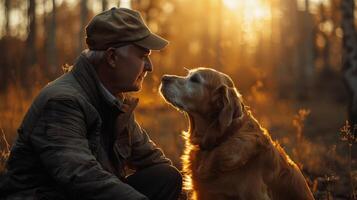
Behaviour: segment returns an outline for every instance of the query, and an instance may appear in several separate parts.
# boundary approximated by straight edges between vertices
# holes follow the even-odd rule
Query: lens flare
[[[247,42],[250,47],[255,48],[259,41],[259,37],[269,37],[269,34],[271,34],[271,29],[270,31],[271,26],[270,24],[272,16],[271,11],[271,5],[267,1],[261,0],[251,0],[247,1],[241,0],[223,0],[223,4],[225,8],[229,11],[230,18],[232,21],[236,21],[240,23],[238,26],[242,27],[243,32],[244,32],[242,36],[243,40]]]

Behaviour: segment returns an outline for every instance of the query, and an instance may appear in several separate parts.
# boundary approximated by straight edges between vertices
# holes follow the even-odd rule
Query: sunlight
[[[271,18],[270,17],[270,10],[269,6],[265,4],[262,0],[252,0],[248,1],[238,0],[223,0],[223,5],[224,3],[225,7],[234,12],[239,11],[240,14],[243,14],[243,18],[248,21],[251,22],[258,20]]]
[[[223,0],[223,4],[228,8],[232,10],[234,10],[238,8],[239,4],[238,0]]]
[[[131,9],[131,0],[122,0],[120,3],[120,7],[124,8],[128,8]]]
[[[328,0],[309,0],[308,4],[309,6],[309,11],[312,13],[316,13],[318,10],[320,4],[322,4],[326,6],[329,6],[331,2]],[[305,11],[306,9],[306,2],[307,4],[306,0],[298,0],[297,3],[298,9],[302,11]]]
[[[230,12],[234,16],[234,20],[240,23],[243,29],[244,35],[242,35],[243,39],[249,46],[254,48],[258,43],[259,37],[263,34],[266,38],[271,32],[269,23],[270,23],[272,17],[271,14],[271,8],[267,2],[263,0],[252,0],[248,1],[240,0],[223,0],[223,4]],[[264,33],[261,31],[264,30]]]
[[[246,3],[244,11],[244,16],[245,20],[249,20],[247,21],[253,23],[256,21],[265,20],[269,20],[270,18],[270,10],[268,6],[261,3],[261,1],[257,0],[253,1],[250,1]]]

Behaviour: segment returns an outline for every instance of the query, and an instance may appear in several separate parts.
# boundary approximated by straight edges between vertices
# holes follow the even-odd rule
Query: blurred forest
[[[154,72],[145,79],[143,91],[133,95],[140,96],[140,103],[136,113],[137,119],[178,168],[181,168],[180,159],[183,148],[182,131],[187,129],[187,121],[183,115],[166,104],[157,92],[162,74],[171,74],[186,75],[184,68],[211,67],[230,75],[253,113],[262,124],[300,166],[308,181],[317,199],[357,199],[357,138],[356,134],[357,100],[357,42],[355,24],[355,6],[352,0],[125,0],[0,0],[0,135],[0,150],[7,151],[16,137],[16,130],[33,99],[43,86],[63,73],[61,68],[65,64],[71,65],[80,52],[86,48],[84,30],[87,23],[95,14],[112,7],[128,7],[140,11],[152,31],[170,40],[170,45],[160,52],[153,52]]]

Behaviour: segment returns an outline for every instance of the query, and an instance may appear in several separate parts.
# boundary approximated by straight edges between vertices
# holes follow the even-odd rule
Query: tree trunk
[[[79,38],[78,48],[77,52],[79,53],[83,50],[84,46],[83,47],[85,35],[85,27],[87,23],[88,14],[87,1],[88,0],[81,0],[80,3],[80,23]]]
[[[313,57],[314,53],[314,34],[315,34],[312,14],[310,14],[309,9],[309,1],[305,0],[305,11],[298,11],[298,22],[297,26],[300,27],[298,38],[298,43],[296,44],[299,50],[297,57],[296,69],[297,77],[296,81],[297,97],[300,100],[304,100],[309,97],[309,89],[311,88],[311,84],[313,76],[314,66],[314,61]]]
[[[323,39],[325,43],[321,51],[321,55],[323,63],[322,68],[322,75],[323,79],[327,79],[331,77],[332,71],[329,59],[330,57],[330,43],[329,34],[324,32],[320,30],[316,32],[323,38]],[[318,23],[324,23],[328,20],[326,16],[326,12],[325,7],[323,4],[320,4],[319,11],[320,18],[320,22]]]
[[[5,13],[4,11],[5,17],[5,34],[8,35],[10,34],[10,13],[11,9],[10,4],[10,0],[5,0],[4,3]]]
[[[36,12],[35,14],[36,9],[36,5],[35,0],[29,0],[28,15],[28,21],[29,19],[28,28],[28,35],[26,41],[26,49],[25,64],[26,66],[30,66],[35,64],[37,60],[36,55],[36,32],[37,34],[36,25]]]
[[[47,27],[48,30],[47,31],[48,34],[46,40],[46,51],[47,65],[50,75],[54,75],[56,72],[58,67],[57,64],[57,56],[56,37],[56,0],[52,0],[52,8],[51,17],[49,23],[49,24]]]
[[[297,77],[296,69],[299,63],[297,63],[298,59],[298,51],[296,49],[297,44],[297,40],[299,36],[300,30],[298,30],[298,17],[297,4],[296,0],[280,0],[279,3],[281,4],[282,14],[284,18],[279,19],[279,34],[280,56],[279,54],[280,61],[276,69],[278,78],[278,94],[280,98],[290,98],[291,93],[289,92],[294,88]]]
[[[216,47],[215,51],[216,55],[215,54],[216,60],[215,65],[218,69],[222,68],[222,50],[221,46],[222,36],[222,31],[223,11],[223,4],[222,0],[218,0],[217,4],[218,4],[217,8],[216,25]]]
[[[342,24],[341,24],[343,31],[343,44],[342,67],[342,71],[344,82],[348,92],[348,114],[350,122],[352,125],[352,127],[356,125],[357,121],[357,45],[357,37],[354,22],[354,6],[355,8],[354,0],[341,0],[342,18]]]
[[[108,0],[102,0],[102,11],[104,11],[108,9]]]
[[[201,3],[200,3],[202,6],[200,12],[201,12],[201,16],[200,18],[202,27],[201,32],[201,44],[202,48],[201,57],[201,63],[206,66],[208,66],[212,65],[212,61],[214,57],[214,55],[212,50],[213,44],[212,46],[211,33],[212,29],[211,28],[212,15],[207,15],[203,14],[208,12],[208,13],[212,12],[212,4],[211,0],[208,0]]]

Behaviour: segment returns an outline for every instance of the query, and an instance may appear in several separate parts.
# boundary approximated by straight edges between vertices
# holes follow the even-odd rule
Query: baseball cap
[[[105,50],[111,47],[117,47],[124,46],[130,44],[135,44],[144,48],[152,50],[159,50],[165,47],[168,43],[168,41],[158,35],[155,34],[150,31],[139,12],[130,9],[124,8],[116,8],[114,7],[95,16],[92,19],[88,24],[86,28],[86,41],[87,45],[90,50]]]

